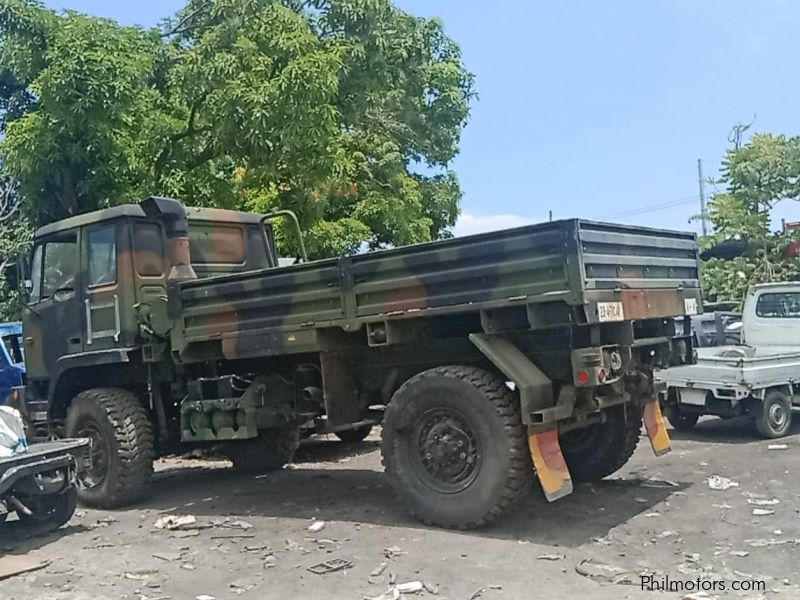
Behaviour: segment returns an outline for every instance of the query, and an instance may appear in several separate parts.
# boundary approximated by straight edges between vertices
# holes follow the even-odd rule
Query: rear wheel
[[[89,438],[91,442],[89,461],[80,475],[82,486],[77,495],[81,502],[90,506],[109,508],[121,506],[137,500],[145,493],[152,474],[154,455],[154,443],[151,423],[147,412],[135,394],[128,390],[117,388],[97,388],[82,392],[74,399],[68,411],[66,425],[66,436]]]
[[[371,425],[366,425],[353,429],[336,432],[335,434],[343,443],[357,443],[361,442],[368,437],[374,427]]]
[[[667,407],[665,413],[668,421],[673,428],[680,431],[687,431],[693,428],[697,424],[700,415],[697,413],[690,413],[682,412],[676,407]]]
[[[767,438],[776,438],[785,436],[790,429],[792,416],[791,407],[791,402],[788,396],[781,390],[774,389],[767,392],[763,400],[755,405],[754,410],[754,420],[757,431],[763,436]]]
[[[597,482],[615,472],[625,465],[632,455],[638,443],[642,424],[642,413],[638,405],[633,402],[608,408],[605,412],[606,421],[584,428],[570,431],[560,436],[560,441],[563,454],[573,480],[577,482]]]
[[[288,425],[284,427],[267,429],[259,433],[258,437],[246,440],[234,441],[228,443],[226,452],[236,469],[248,472],[267,472],[279,470],[285,465],[291,462],[300,442],[300,431],[299,427]]]
[[[45,494],[30,497],[26,499],[25,504],[31,511],[31,516],[21,512],[17,513],[20,521],[41,524],[45,523],[54,528],[60,527],[68,522],[74,514],[77,504],[78,495],[75,488],[70,488],[58,494]]]
[[[484,525],[497,519],[530,489],[533,475],[525,430],[520,417],[519,403],[502,380],[485,371],[471,367],[451,366],[433,369],[420,373],[403,384],[394,395],[385,414],[381,447],[384,466],[395,490],[413,514],[428,524],[465,529]]]

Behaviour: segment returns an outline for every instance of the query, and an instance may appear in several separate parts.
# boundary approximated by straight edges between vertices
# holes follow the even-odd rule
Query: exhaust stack
[[[163,225],[167,236],[169,245],[168,252],[171,265],[168,280],[173,281],[179,281],[197,279],[197,275],[192,267],[188,234],[188,221],[184,207],[178,200],[161,197],[151,196],[139,204],[147,217],[160,221]]]

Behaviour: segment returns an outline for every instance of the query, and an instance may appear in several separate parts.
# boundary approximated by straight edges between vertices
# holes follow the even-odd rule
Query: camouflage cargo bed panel
[[[353,332],[367,322],[465,312],[514,305],[559,301],[572,305],[611,299],[621,290],[679,290],[699,298],[696,237],[692,234],[573,220],[567,220],[341,258],[180,283],[181,348],[193,343],[256,334],[272,337],[275,345],[285,345],[273,337],[334,326]]]

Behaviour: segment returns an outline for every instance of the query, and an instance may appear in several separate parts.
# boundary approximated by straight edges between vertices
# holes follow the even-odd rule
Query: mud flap
[[[648,401],[644,406],[643,417],[645,428],[655,455],[660,456],[667,453],[671,450],[671,444],[658,399],[656,398]]]
[[[560,447],[557,428],[539,432],[528,432],[529,448],[536,472],[547,500],[552,502],[572,493],[573,487],[571,477]]]

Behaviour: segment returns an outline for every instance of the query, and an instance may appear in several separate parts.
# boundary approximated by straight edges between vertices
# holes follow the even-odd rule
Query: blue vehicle
[[[20,322],[0,324],[0,405],[6,404],[9,395],[14,387],[22,386],[25,372],[22,338],[22,328]]]

